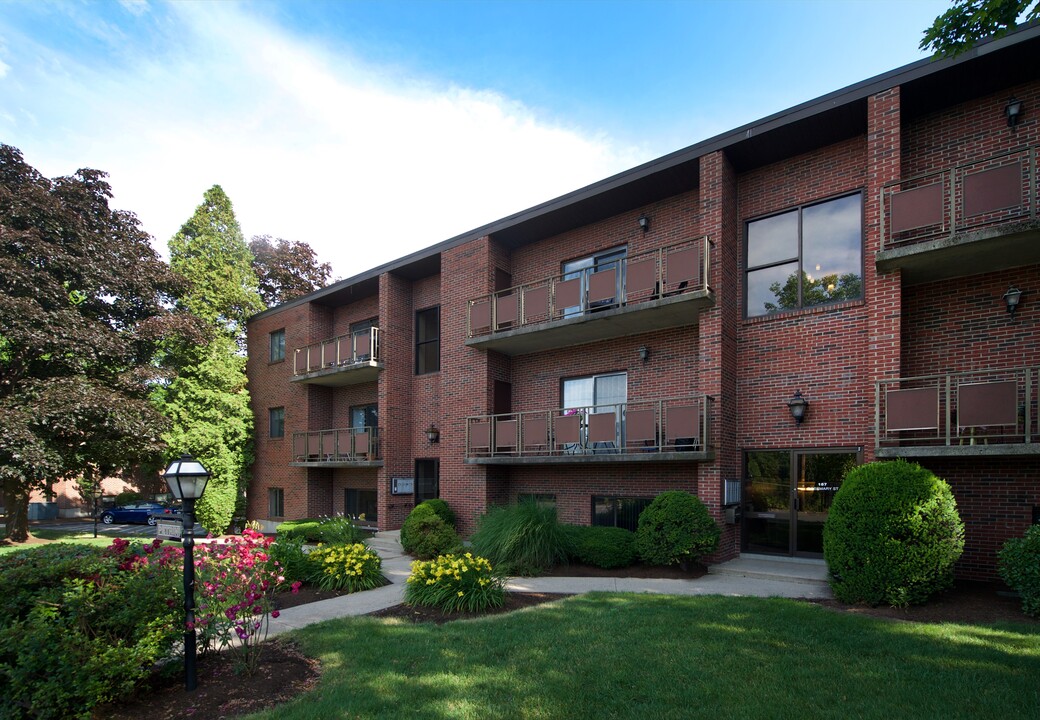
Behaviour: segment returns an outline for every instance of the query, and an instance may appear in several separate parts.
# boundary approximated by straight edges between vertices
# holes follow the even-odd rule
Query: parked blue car
[[[179,509],[170,507],[154,502],[143,502],[114,507],[104,511],[100,517],[101,521],[106,524],[119,523],[134,523],[156,525],[156,516],[168,515],[172,517],[180,517]]]

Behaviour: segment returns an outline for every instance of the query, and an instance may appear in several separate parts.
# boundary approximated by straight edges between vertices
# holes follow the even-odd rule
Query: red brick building
[[[983,45],[956,60],[921,61],[733,130],[257,315],[249,322],[249,375],[258,439],[248,513],[261,522],[337,513],[362,514],[382,528],[397,528],[418,499],[440,496],[457,512],[464,535],[488,506],[531,496],[555,504],[563,522],[633,525],[640,509],[659,492],[678,488],[697,493],[725,527],[718,560],[746,552],[818,555],[828,506],[848,467],[876,459],[908,457],[950,481],[968,528],[962,576],[993,578],[997,549],[1037,519],[1040,502],[1040,220],[1037,215],[1040,123],[1040,28],[1034,27]]]

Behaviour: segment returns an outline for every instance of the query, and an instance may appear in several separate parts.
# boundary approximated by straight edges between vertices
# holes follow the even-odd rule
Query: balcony
[[[656,330],[697,324],[699,312],[714,305],[714,297],[709,280],[711,241],[705,236],[613,262],[599,268],[589,268],[514,287],[469,301],[466,345],[517,355],[580,344]]]
[[[1037,437],[1038,387],[1040,380],[1040,366],[944,374],[876,381],[876,453],[878,457],[931,457],[1040,455],[1040,442]]]
[[[296,349],[294,353],[294,375],[291,381],[308,384],[338,387],[375,381],[384,366],[380,360],[380,330],[373,327],[364,330],[341,336]]]
[[[379,450],[379,429],[374,427],[362,427],[294,433],[291,466],[300,467],[357,468],[379,467],[383,465]]]
[[[994,271],[1040,262],[1040,222],[1037,215],[1038,193],[1038,145],[1003,153],[962,165],[886,184],[881,193],[882,250],[876,256],[876,267],[883,272],[902,268],[904,279],[911,284]]]
[[[576,409],[559,409],[470,417],[466,419],[466,463],[482,465],[522,465],[625,462],[701,462],[714,460],[714,449],[710,435],[712,398],[708,396],[685,397],[594,406]]]

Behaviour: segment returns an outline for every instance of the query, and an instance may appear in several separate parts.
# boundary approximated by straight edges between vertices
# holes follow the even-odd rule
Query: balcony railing
[[[698,459],[688,453],[709,453],[713,448],[710,432],[712,397],[695,396],[600,405],[576,408],[475,416],[466,419],[466,453],[468,459],[537,459],[553,458],[564,461],[584,459],[613,459],[652,460],[666,456],[670,459]]]
[[[467,317],[467,337],[473,338],[559,320],[581,317],[593,313],[654,300],[710,290],[709,275],[712,242],[705,236],[616,261],[597,268],[588,268],[517,286],[469,301]]]
[[[380,333],[379,328],[374,327],[344,335],[296,349],[294,355],[294,375],[304,375],[327,369],[341,368],[345,369],[358,365],[369,365],[380,362]]]
[[[1038,146],[1029,146],[945,169],[889,183],[883,186],[881,193],[882,250],[1020,220],[1029,220],[1037,218]]]
[[[368,463],[380,460],[379,443],[379,429],[375,427],[362,427],[293,433],[293,463],[318,463],[337,464]]]
[[[962,449],[983,446],[1026,445],[1036,443],[1039,367],[1022,367],[941,374],[876,381],[876,447],[881,448],[958,448],[958,453],[968,454],[975,451]]]

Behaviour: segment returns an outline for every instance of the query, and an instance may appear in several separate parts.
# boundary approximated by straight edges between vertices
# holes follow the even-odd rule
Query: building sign
[[[173,519],[156,517],[156,537],[161,539],[165,538],[169,539],[180,540],[183,527],[183,521],[179,518]]]
[[[410,495],[414,493],[414,478],[392,478],[391,485],[391,495]]]

